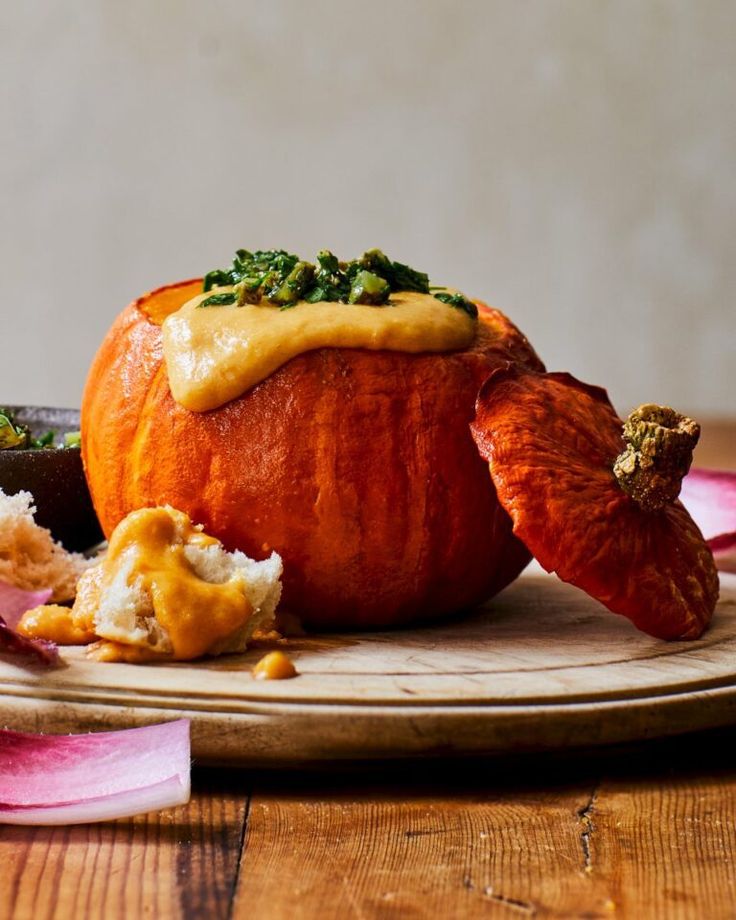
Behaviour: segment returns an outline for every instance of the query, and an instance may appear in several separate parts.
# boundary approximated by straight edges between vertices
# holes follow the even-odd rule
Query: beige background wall
[[[0,170],[3,297],[0,400],[78,405],[87,364],[114,315],[131,297],[149,287],[228,263],[232,249],[283,246],[310,256],[325,245],[348,257],[374,245],[506,310],[525,330],[549,365],[608,386],[621,410],[643,400],[665,401],[699,413],[736,415],[736,4],[728,0],[603,0],[299,2],[83,0],[32,1],[0,7]]]

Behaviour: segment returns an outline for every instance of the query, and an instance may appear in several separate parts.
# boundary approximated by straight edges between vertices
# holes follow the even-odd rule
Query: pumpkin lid
[[[682,477],[686,474],[699,432],[697,424],[663,407],[641,406],[623,426],[603,389],[582,383],[567,373],[540,373],[511,364],[494,372],[481,388],[471,429],[480,453],[487,462],[501,504],[513,520],[513,530],[547,571],[554,571],[562,580],[580,587],[614,612],[628,617],[639,629],[662,639],[696,639],[709,624],[718,596],[718,578],[712,554],[695,523],[677,498]]]

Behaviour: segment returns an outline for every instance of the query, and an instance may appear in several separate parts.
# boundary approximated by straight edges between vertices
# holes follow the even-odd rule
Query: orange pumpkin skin
[[[227,546],[261,559],[274,548],[285,560],[283,606],[312,627],[355,629],[395,625],[442,616],[479,603],[511,582],[529,561],[528,551],[512,534],[510,520],[499,504],[486,465],[479,455],[469,431],[478,389],[493,370],[510,362],[543,368],[525,337],[500,313],[482,305],[477,341],[467,350],[439,355],[324,348],[297,357],[242,396],[208,413],[193,413],[172,400],[162,355],[161,330],[142,312],[177,308],[201,290],[200,280],[163,287],[127,307],[109,331],[91,367],[82,403],[82,452],[93,501],[106,535],[133,509],[167,503],[186,512]]]

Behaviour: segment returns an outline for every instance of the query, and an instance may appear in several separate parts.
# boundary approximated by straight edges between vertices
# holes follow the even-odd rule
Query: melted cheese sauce
[[[255,679],[260,680],[268,679],[273,680],[289,679],[297,676],[298,673],[291,659],[282,651],[274,651],[261,658],[253,668],[252,673]]]
[[[86,572],[81,579],[73,608],[41,607],[24,616],[21,627],[26,635],[67,644],[75,637],[86,643],[97,637],[103,639],[90,649],[94,657],[107,661],[143,661],[159,658],[190,660],[214,651],[245,624],[254,611],[246,596],[243,574],[237,571],[227,582],[215,583],[204,580],[196,571],[186,552],[187,548],[203,548],[220,543],[193,525],[187,515],[170,508],[147,508],[133,512],[120,523],[111,537],[108,551],[103,561]],[[147,609],[133,610],[126,616],[106,614],[106,605],[114,606],[116,613],[142,595],[150,598]],[[136,596],[125,591],[132,587]]]
[[[82,645],[90,643],[96,638],[95,633],[75,624],[72,608],[58,605],[43,605],[28,611],[24,613],[18,625],[18,632],[30,638],[41,638],[50,640],[59,645]]]
[[[336,347],[399,351],[413,353],[451,351],[468,347],[475,337],[477,322],[465,312],[437,300],[433,295],[410,292],[395,292],[386,306],[377,306],[324,302],[312,304],[302,301],[283,311],[265,301],[256,305],[198,307],[210,292],[195,297],[163,321],[163,347],[170,388],[174,399],[187,409],[202,412],[214,409],[235,398],[266,378],[296,355],[323,347]],[[216,291],[222,293],[233,289],[224,286]]]

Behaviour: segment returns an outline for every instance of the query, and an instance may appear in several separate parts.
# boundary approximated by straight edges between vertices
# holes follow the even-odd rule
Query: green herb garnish
[[[207,298],[198,305],[200,307],[204,307],[230,305],[236,303],[237,297],[234,293],[224,292],[225,293],[214,294]]]
[[[414,291],[421,293],[429,293],[429,279],[427,274],[415,270],[404,264],[389,260],[380,250],[374,249],[364,253],[360,260],[361,267],[380,276],[388,282],[392,290]]]
[[[48,430],[38,438],[31,438],[31,443],[30,445],[32,448],[41,449],[55,446],[54,445],[55,431],[51,430]]]
[[[205,275],[203,286],[205,292],[224,286],[233,286],[233,292],[214,293],[200,303],[200,307],[255,304],[265,301],[283,310],[293,306],[301,299],[310,303],[334,302],[380,306],[390,304],[390,294],[399,291],[411,291],[425,294],[445,288],[430,288],[428,275],[399,262],[390,260],[381,250],[373,249],[366,252],[357,260],[342,262],[329,250],[318,252],[316,265],[305,261],[283,250],[250,251],[241,249],[237,251],[230,268],[212,270]],[[478,317],[475,305],[460,294],[441,293],[433,296],[451,306],[464,310],[471,317]]]
[[[16,425],[12,414],[6,410],[0,410],[0,450],[11,449],[24,449],[30,446],[30,434],[27,426]]]
[[[446,293],[435,293],[433,296],[442,302],[454,307],[462,310],[473,318],[477,318],[478,314],[478,310],[475,304],[459,293],[452,294]]]
[[[13,413],[6,409],[0,409],[0,450],[54,449],[56,433],[54,430],[48,430],[38,437],[33,437],[28,426],[16,423]],[[81,446],[80,432],[69,432],[64,435],[63,442],[57,447],[64,448],[72,448]]]

